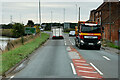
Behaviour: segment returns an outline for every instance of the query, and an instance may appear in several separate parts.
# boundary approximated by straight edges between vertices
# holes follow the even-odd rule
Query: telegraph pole
[[[79,8],[79,22],[80,20],[80,6]]]
[[[39,1],[39,21],[41,27],[41,5],[40,0]]]
[[[76,23],[78,20],[77,9],[77,3],[76,6]]]
[[[53,12],[51,10],[51,29],[52,27],[52,21],[53,15],[52,17]]]
[[[64,10],[64,14],[63,12],[64,17],[63,20],[64,18],[63,22],[65,22],[65,7]]]
[[[12,20],[12,14],[10,17],[10,23],[14,22]]]

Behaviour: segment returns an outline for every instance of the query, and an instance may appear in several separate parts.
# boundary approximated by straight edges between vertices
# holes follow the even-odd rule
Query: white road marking
[[[86,76],[82,76],[80,77],[87,78],[95,78],[97,77],[92,77]]]
[[[89,69],[93,69],[93,68],[81,66],[77,66],[75,67],[85,68]]]
[[[98,73],[96,72],[86,71],[80,70],[78,71],[80,72],[91,73]]]
[[[80,62],[87,62],[85,61],[79,60],[75,60],[75,61]]]
[[[74,43],[71,44],[74,45]]]
[[[106,59],[106,60],[110,60],[108,57],[104,56],[102,57]]]
[[[77,74],[74,66],[73,63],[70,63],[73,71],[74,76],[76,74]]]
[[[80,63],[76,63],[74,64],[85,65],[90,65],[88,64],[84,64]]]
[[[10,79],[14,78],[14,76],[11,76]]]
[[[66,46],[66,43],[65,44]]]
[[[90,63],[92,67],[93,67],[97,70],[100,75],[103,75],[103,73],[96,67],[91,63]]]

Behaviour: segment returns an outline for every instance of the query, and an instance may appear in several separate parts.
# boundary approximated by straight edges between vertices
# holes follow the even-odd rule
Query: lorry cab
[[[76,34],[76,39],[75,40],[76,46],[80,48],[85,47],[94,47],[99,50],[100,50],[101,44],[101,29],[100,25],[91,23],[81,23],[78,28],[78,30],[75,30],[79,32],[75,32],[79,34]]]

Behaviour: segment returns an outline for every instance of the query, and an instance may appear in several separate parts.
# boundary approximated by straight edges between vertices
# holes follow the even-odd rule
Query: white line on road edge
[[[73,71],[74,76],[76,74],[77,74],[74,66],[73,63],[70,63]]]
[[[97,70],[100,75],[103,75],[103,73],[98,69],[91,63],[90,63],[92,67],[93,67]]]
[[[110,60],[108,57],[104,56],[102,57],[106,59],[106,60]]]

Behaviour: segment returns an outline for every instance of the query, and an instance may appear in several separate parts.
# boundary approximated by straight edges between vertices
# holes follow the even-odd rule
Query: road
[[[78,78],[78,77],[82,78],[81,74],[83,72],[84,71],[79,69],[79,72],[77,71],[78,69],[76,68],[77,66],[71,64],[77,64],[72,60],[76,59],[76,61],[81,59],[81,56],[87,62],[83,63],[90,66],[88,67],[91,67],[95,69],[95,73],[97,73],[98,77],[107,78],[118,78],[118,56],[117,54],[112,52],[110,53],[107,52],[101,49],[102,50],[86,49],[79,49],[75,46],[74,39],[76,37],[69,37],[68,34],[65,33],[64,35],[64,39],[56,40],[52,40],[51,36],[50,38],[43,46],[39,48],[35,51],[33,56],[30,59],[30,60],[25,68],[19,72],[13,75],[12,74],[12,78]],[[70,50],[72,50],[72,49],[77,52],[72,52],[75,54],[71,54]],[[51,34],[50,31],[49,34]],[[80,71],[83,71],[81,72],[80,74]],[[88,70],[87,73],[89,73]],[[81,75],[78,75],[79,74]]]

